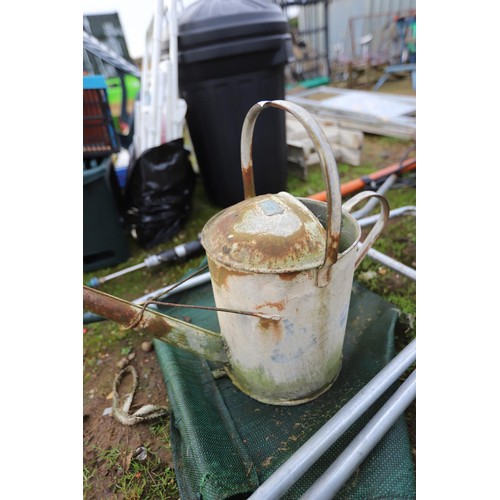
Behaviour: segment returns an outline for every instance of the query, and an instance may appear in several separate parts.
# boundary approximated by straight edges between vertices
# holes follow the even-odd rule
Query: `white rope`
[[[130,365],[122,369],[115,379],[113,389],[113,415],[118,421],[124,425],[132,425],[157,418],[166,415],[169,411],[167,407],[149,404],[144,405],[132,414],[129,411],[137,386],[137,373],[134,367]],[[119,407],[120,398],[117,388],[121,382],[123,377],[127,373],[131,373],[133,377],[133,386],[131,391],[124,396],[123,400],[123,404]]]

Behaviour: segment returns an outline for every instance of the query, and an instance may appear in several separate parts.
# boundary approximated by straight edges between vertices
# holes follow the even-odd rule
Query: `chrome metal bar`
[[[372,248],[367,251],[367,256],[400,273],[416,281],[416,270],[410,267],[405,265],[398,261]]]
[[[178,293],[195,287],[199,285],[207,283],[211,280],[210,274],[208,271],[205,273],[193,276],[183,283],[179,284],[174,283],[174,284],[161,288],[142,296],[132,301],[135,304],[139,304],[143,303],[149,299],[153,297],[158,296],[157,300],[162,300],[169,295],[170,290],[175,289],[172,293]]]
[[[416,359],[416,338],[398,354],[368,383],[325,424],[266,480],[249,498],[253,500],[272,500],[279,499],[295,483],[380,396],[409,368]]]
[[[403,206],[398,208],[390,210],[389,215],[389,219],[404,215],[412,215],[416,216],[416,206]],[[364,227],[375,223],[378,220],[379,216],[378,214],[376,215],[370,216],[358,219],[358,223],[360,227]]]
[[[301,498],[301,500],[331,500],[373,449],[412,402],[416,396],[416,371],[415,369],[357,436],[315,483],[311,486]]]
[[[146,267],[146,263],[143,262],[138,264],[124,269],[111,274],[104,277],[98,278],[99,284],[102,284],[113,279],[124,275],[143,268]]]
[[[357,219],[359,219],[370,213],[374,209],[378,202],[377,199],[373,198],[366,203],[364,207],[357,211],[351,214]],[[382,195],[386,193],[395,182],[399,176],[397,174],[393,174],[388,177],[376,192],[377,194]]]

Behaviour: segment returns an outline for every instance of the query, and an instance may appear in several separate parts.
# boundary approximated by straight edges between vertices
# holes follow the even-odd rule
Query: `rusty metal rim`
[[[266,274],[280,274],[293,273],[311,270],[312,269],[319,269],[323,263],[322,260],[312,264],[304,266],[299,269],[295,268],[288,269],[286,268],[278,271],[274,269],[256,267],[248,268],[248,266],[234,262],[229,263],[217,258],[210,252],[205,249],[208,257],[218,264],[230,269],[232,269],[249,273]],[[357,220],[348,212],[342,209],[342,217],[349,219],[356,231],[355,241],[351,244],[343,251],[338,253],[337,262],[356,247],[360,240],[361,236],[361,228]],[[326,205],[326,203],[320,201],[297,197],[299,201],[317,205]],[[220,213],[217,213],[212,219],[218,217]]]
[[[227,268],[231,269],[270,274],[298,272],[305,270],[318,268],[323,264],[326,242],[326,233],[325,226],[321,222],[322,213],[318,216],[312,211],[298,198],[286,192],[280,192],[275,195],[271,194],[256,196],[251,201],[245,200],[214,215],[206,222],[201,232],[201,242],[207,254],[214,261],[224,264]],[[252,212],[253,218],[254,205],[257,206],[261,200],[266,201],[270,199],[275,199],[289,209],[291,214],[296,215],[301,226],[300,239],[294,235],[273,235],[272,239],[267,237],[267,233],[257,223],[255,232],[240,234],[232,216]],[[304,244],[294,254],[290,249],[294,248],[299,244],[304,243],[306,239],[315,245]],[[283,247],[283,252],[274,255],[274,250]],[[321,212],[326,212],[326,203],[322,203]],[[230,219],[231,223],[226,226],[225,219]],[[254,253],[246,255],[247,250]]]

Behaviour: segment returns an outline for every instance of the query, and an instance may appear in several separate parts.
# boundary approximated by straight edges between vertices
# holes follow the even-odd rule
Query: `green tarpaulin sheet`
[[[274,406],[261,403],[240,392],[228,378],[214,379],[212,372],[218,366],[155,339],[155,347],[166,385],[171,409],[171,440],[177,482],[182,500],[217,500],[246,498],[394,357],[394,330],[400,313],[395,307],[355,282],[353,288],[346,333],[342,371],[332,388],[314,401],[296,406]],[[415,499],[415,472],[405,417],[401,416],[339,492],[335,499]],[[354,424],[285,495],[284,499],[298,499],[321,475],[376,413],[397,387],[398,382]],[[220,331],[216,313],[211,311],[169,307],[160,311],[181,319],[188,317],[192,323],[214,331]],[[176,295],[176,303],[214,306],[214,300],[210,283]]]

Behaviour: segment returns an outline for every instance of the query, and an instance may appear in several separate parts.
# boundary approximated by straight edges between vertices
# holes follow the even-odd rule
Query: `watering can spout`
[[[202,357],[210,361],[224,363],[228,361],[224,342],[221,335],[149,309],[142,310],[142,307],[84,285],[83,290],[83,302],[84,310],[92,312],[124,326],[147,333],[170,345],[177,347]]]

